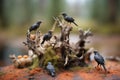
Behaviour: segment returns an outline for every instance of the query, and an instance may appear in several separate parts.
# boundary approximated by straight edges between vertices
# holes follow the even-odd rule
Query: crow
[[[106,73],[107,70],[105,66],[105,61],[103,57],[97,52],[99,51],[94,51],[94,58],[98,65],[97,66],[101,65],[100,66],[102,65]]]
[[[52,77],[55,77],[55,69],[51,62],[48,62],[47,67],[46,68],[49,73]]]
[[[34,24],[29,28],[29,32],[34,31],[32,30],[37,30],[42,22],[43,21],[39,21]]]
[[[49,29],[48,33],[46,33],[43,37],[43,42],[42,40],[41,44],[44,44],[44,42],[50,40],[52,36],[52,31],[50,30]]]
[[[67,13],[62,13],[62,15],[64,18],[64,20],[70,23],[74,23],[77,27],[78,25],[74,22],[75,20],[71,17],[66,14]]]

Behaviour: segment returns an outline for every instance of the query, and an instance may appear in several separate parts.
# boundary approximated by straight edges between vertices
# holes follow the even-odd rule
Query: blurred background
[[[43,22],[41,25],[40,29],[42,33],[46,33],[49,29],[51,29],[54,22],[53,17],[54,16],[59,16],[61,12],[65,12],[69,14],[71,16],[75,18],[75,22],[79,25],[80,28],[86,29],[91,28],[92,33],[93,31],[94,36],[90,38],[91,42],[92,43],[86,44],[86,48],[93,47],[98,50],[102,55],[107,56],[116,56],[120,57],[120,0],[0,0],[0,66],[3,66],[11,64],[10,63],[9,55],[12,54],[18,55],[21,54],[27,54],[27,48],[21,43],[26,40],[26,32],[29,27],[34,23],[39,20],[42,20]],[[76,28],[74,28],[71,36],[70,37],[73,42],[76,42],[78,38],[78,32]],[[56,33],[60,33],[56,31],[59,29],[58,28],[55,29]]]

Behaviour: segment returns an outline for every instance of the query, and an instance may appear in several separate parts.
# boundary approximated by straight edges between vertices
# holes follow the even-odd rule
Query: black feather
[[[55,69],[53,65],[52,66],[51,62],[48,62],[48,64],[46,68],[47,68],[47,70],[52,77],[55,77]]]
[[[102,65],[105,71],[107,71],[107,70],[105,66],[105,61],[103,57],[96,51],[94,51],[94,57],[95,61],[99,64],[97,65]]]
[[[68,23],[73,23],[77,26],[78,26],[75,22],[75,20],[71,17],[66,14],[67,13],[62,13],[63,16],[65,21],[70,22]]]
[[[42,40],[41,44],[44,44],[44,42],[50,40],[52,36],[52,31],[48,31],[48,33],[46,33],[43,37],[43,42]]]
[[[39,21],[34,24],[29,28],[29,32],[34,31],[32,30],[37,30],[42,22],[40,21]]]

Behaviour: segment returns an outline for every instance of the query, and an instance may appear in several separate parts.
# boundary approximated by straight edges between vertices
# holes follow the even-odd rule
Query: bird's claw
[[[95,66],[95,69],[100,70],[102,70],[99,66]]]

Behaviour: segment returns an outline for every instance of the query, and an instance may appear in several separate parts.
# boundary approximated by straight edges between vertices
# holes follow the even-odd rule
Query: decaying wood
[[[61,30],[61,34],[60,41],[65,41],[66,40],[69,44],[69,37],[70,33],[72,30],[72,26],[69,26],[67,25],[57,17],[54,17],[54,19],[58,24],[58,28],[59,26]]]
[[[79,36],[80,40],[86,40],[88,37],[93,35],[90,30],[90,29],[84,31],[81,29],[79,29]]]
[[[72,26],[67,24],[64,20],[59,18],[60,17],[53,17],[53,18],[55,21],[51,30],[53,32],[57,26],[58,27],[59,27],[61,31],[60,32],[60,36],[52,35],[52,39],[51,37],[50,41],[46,41],[43,45],[41,45],[41,41],[43,37],[43,36],[40,31],[36,31],[35,35],[34,33],[35,38],[34,36],[35,39],[31,39],[31,34],[33,35],[31,32],[28,32],[26,36],[26,42],[23,42],[24,45],[28,47],[28,55],[30,58],[34,58],[35,56],[39,57],[40,61],[39,61],[41,66],[42,66],[44,59],[42,58],[45,54],[45,50],[50,46],[51,48],[51,45],[53,50],[58,49],[60,50],[60,54],[62,54],[60,56],[62,61],[60,62],[64,62],[63,65],[64,66],[68,66],[73,63],[70,62],[75,62],[75,64],[79,65],[82,61],[84,64],[85,60],[85,59],[89,59],[89,57],[92,53],[93,49],[90,48],[87,52],[87,49],[85,48],[85,44],[89,42],[87,39],[89,37],[93,35],[90,30],[90,29],[83,31],[85,30],[80,29],[78,30],[79,34],[79,41],[78,39],[77,43],[73,43],[72,46],[69,42],[70,38],[69,39],[70,33],[71,32],[73,28]],[[14,56],[16,55],[13,55],[9,57],[14,61],[12,62],[15,62],[17,61],[17,58]],[[19,65],[18,63],[17,66]],[[18,62],[19,64],[19,61]]]
[[[28,48],[28,49],[33,51],[34,54],[40,55],[44,54],[44,50],[45,50],[40,44],[41,36],[39,31],[37,31],[35,35],[36,36],[35,40],[30,39],[30,33],[27,33],[27,42],[22,42],[29,47]]]
[[[91,61],[90,57],[94,50],[94,48],[92,47],[90,48],[89,49],[86,53],[85,55],[85,59],[88,63],[89,62]]]
[[[58,22],[58,28],[59,26],[61,30],[61,34],[60,38],[61,46],[60,45],[61,51],[62,59],[64,59],[65,63],[64,62],[64,66],[67,65],[68,61],[68,55],[71,53],[69,52],[72,48],[72,51],[73,51],[72,47],[69,45],[69,37],[71,30],[72,32],[72,27],[67,25],[66,24],[66,23],[62,21],[57,17],[55,18],[54,16],[54,20]]]

